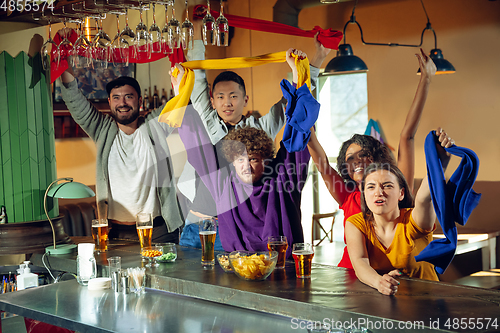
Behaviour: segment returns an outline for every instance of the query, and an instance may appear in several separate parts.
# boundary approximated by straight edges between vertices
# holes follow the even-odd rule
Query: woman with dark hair
[[[403,275],[429,280],[439,280],[432,264],[422,261],[417,263],[414,257],[420,253],[432,240],[432,234],[436,218],[436,214],[432,202],[427,177],[423,181],[417,193],[414,201],[403,173],[394,164],[382,163],[372,163],[366,169],[361,185],[362,190],[361,201],[363,212],[348,218],[345,228],[348,249],[353,267],[359,280],[386,295],[396,294],[399,283],[394,277]],[[449,160],[449,155],[442,147],[452,147],[453,141],[448,136],[438,135],[439,145],[439,156],[445,168]]]
[[[355,134],[352,138],[342,144],[337,161],[338,173],[330,164],[324,150],[318,140],[313,130],[308,146],[312,158],[323,178],[329,191],[344,212],[344,226],[348,217],[361,212],[360,199],[361,193],[359,187],[363,178],[366,167],[373,162],[396,164],[389,151],[384,145],[371,136]],[[409,183],[409,193],[413,191],[414,168],[414,139],[427,96],[431,77],[436,73],[436,68],[432,60],[421,50],[420,54],[416,54],[422,75],[412,104],[400,135],[397,164]],[[349,257],[348,248],[345,246],[343,256],[338,266],[346,268],[353,268]]]

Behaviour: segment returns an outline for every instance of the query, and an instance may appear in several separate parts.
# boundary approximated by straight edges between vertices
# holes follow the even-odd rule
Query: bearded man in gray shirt
[[[145,116],[139,116],[139,107],[142,103],[141,90],[137,81],[130,77],[123,76],[108,83],[106,87],[111,116],[100,112],[91,104],[79,90],[73,74],[68,70],[61,75],[62,87],[62,96],[73,118],[95,143],[97,148],[96,165],[96,192],[100,218],[108,218],[110,228],[109,239],[138,239],[135,223],[137,213],[149,213],[154,219],[153,242],[178,242],[182,221],[177,201],[171,157],[166,138],[174,129],[164,123],[158,122],[158,116],[161,111],[161,107]]]

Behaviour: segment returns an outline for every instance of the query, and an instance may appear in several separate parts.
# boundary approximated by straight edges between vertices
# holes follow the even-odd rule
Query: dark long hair
[[[368,207],[366,203],[365,196],[365,185],[366,177],[370,174],[377,171],[384,170],[388,171],[395,175],[398,181],[400,189],[404,189],[404,197],[398,204],[399,209],[408,208],[414,208],[414,199],[411,193],[410,193],[408,184],[403,174],[398,167],[393,164],[389,163],[372,163],[365,169],[365,173],[362,181],[361,192],[361,207],[363,214],[363,216],[366,222],[372,222],[374,218],[373,219],[373,214]]]
[[[346,156],[346,152],[350,145],[354,143],[358,145],[368,153],[373,160],[374,163],[380,162],[381,163],[387,163],[396,164],[388,148],[379,141],[371,136],[365,135],[354,134],[351,138],[343,143],[340,149],[337,160],[337,168],[339,173],[343,179],[347,182],[354,182],[350,177],[347,169]]]

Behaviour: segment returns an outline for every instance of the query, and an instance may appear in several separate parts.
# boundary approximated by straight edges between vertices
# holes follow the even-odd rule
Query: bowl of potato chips
[[[278,255],[277,251],[262,251],[258,252],[238,251],[234,251],[229,254],[229,261],[230,265],[237,276],[244,280],[257,281],[265,280],[272,272],[276,266]]]

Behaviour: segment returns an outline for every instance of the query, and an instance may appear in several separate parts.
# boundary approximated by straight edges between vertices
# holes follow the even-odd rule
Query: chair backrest
[[[331,213],[313,214],[312,217],[312,227],[311,238],[312,236],[311,242],[313,246],[317,246],[321,244],[327,238],[331,244],[333,241],[333,227],[335,222],[335,218],[337,211]],[[329,225],[329,230],[325,229],[325,226],[321,223],[321,219],[325,218],[331,218],[331,225]]]

